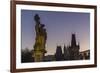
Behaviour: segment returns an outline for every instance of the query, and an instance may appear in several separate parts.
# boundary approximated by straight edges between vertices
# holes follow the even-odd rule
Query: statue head
[[[40,19],[39,15],[37,14],[35,14],[34,19],[35,21],[39,21]]]

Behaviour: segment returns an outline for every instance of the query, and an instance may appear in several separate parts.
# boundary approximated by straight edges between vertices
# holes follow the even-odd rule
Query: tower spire
[[[72,34],[71,45],[72,46],[76,46],[76,38],[75,34]]]

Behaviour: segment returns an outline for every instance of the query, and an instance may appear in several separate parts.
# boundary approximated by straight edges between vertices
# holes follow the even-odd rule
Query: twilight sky
[[[48,11],[44,11],[28,10],[21,10],[21,34],[22,40],[21,38],[22,45],[22,49],[29,48],[29,49],[33,49],[33,46],[35,42],[35,25],[34,16],[35,14],[39,14],[41,23],[46,25],[45,26],[45,27],[47,31],[47,42],[46,46],[47,54],[45,55],[50,54],[54,54],[56,49],[57,44],[58,45],[61,45],[63,49],[64,43],[66,46],[70,45],[71,41],[71,37],[72,33],[75,33],[76,34],[76,38],[77,44],[79,41],[80,45],[80,51],[83,51],[89,49],[90,40],[89,36],[90,38],[90,14],[88,13],[71,12],[62,12]]]

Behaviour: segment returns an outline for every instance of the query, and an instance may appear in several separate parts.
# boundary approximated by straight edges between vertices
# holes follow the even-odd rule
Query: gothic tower
[[[75,34],[72,34],[71,45],[72,46],[76,46],[76,39]]]
[[[68,45],[66,48],[65,44],[63,49],[64,51],[64,60],[70,60],[70,53],[69,51],[70,49]]]
[[[59,61],[63,60],[63,55],[61,46],[57,46],[55,55],[56,61]]]
[[[75,34],[72,34],[71,45],[70,47],[71,51],[70,49],[71,56],[70,54],[70,59],[74,60],[78,60],[79,58],[79,51],[80,47],[79,44],[76,43],[76,38]]]

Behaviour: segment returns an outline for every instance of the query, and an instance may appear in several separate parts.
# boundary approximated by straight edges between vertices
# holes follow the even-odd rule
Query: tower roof
[[[71,45],[72,46],[76,46],[76,38],[75,34],[72,34]]]

